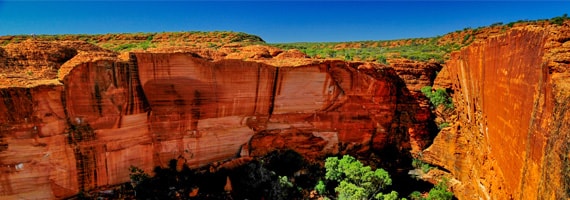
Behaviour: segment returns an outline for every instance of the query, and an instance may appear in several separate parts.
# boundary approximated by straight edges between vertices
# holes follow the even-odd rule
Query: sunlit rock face
[[[570,97],[568,80],[570,57],[570,27],[568,23],[562,25],[530,26],[513,29],[502,34],[478,41],[459,52],[454,53],[441,74],[443,78],[438,77],[436,85],[453,88],[459,121],[453,128],[443,130],[436,138],[433,145],[423,154],[427,161],[447,169],[460,182],[455,189],[455,195],[461,199],[566,199],[570,197],[569,155],[570,151],[570,114],[567,110]]]
[[[89,49],[81,42],[80,49],[68,45],[52,51],[69,48],[82,51],[69,51],[74,54],[54,65],[44,79],[23,83],[7,80],[0,90],[0,196],[4,199],[18,199],[23,196],[32,196],[41,199],[65,198],[82,191],[129,182],[129,166],[136,166],[150,173],[157,166],[166,167],[171,159],[185,160],[189,166],[195,167],[239,157],[260,156],[277,149],[292,149],[309,159],[320,159],[325,156],[338,153],[391,155],[386,161],[397,160],[395,156],[423,149],[428,143],[429,135],[427,130],[429,107],[415,88],[431,84],[436,66],[411,64],[404,61],[396,68],[378,64],[329,60],[313,60],[298,56],[261,57],[257,60],[247,61],[240,59],[208,59],[189,52],[141,52],[119,55],[99,49]],[[2,50],[0,59],[15,60],[12,53]],[[301,59],[290,64],[283,63],[280,59]],[[19,62],[2,62],[8,67],[14,67]],[[423,77],[423,82],[413,82],[413,77]],[[36,47],[49,44],[23,43]],[[405,86],[409,83],[415,84],[411,89]]]
[[[328,155],[339,153],[378,158],[383,165],[403,165],[411,153],[421,153],[423,160],[439,167],[452,178],[452,190],[459,199],[566,199],[570,197],[569,157],[570,117],[567,107],[569,101],[570,26],[567,21],[564,25],[541,24],[516,27],[505,32],[478,38],[474,43],[453,54],[443,67],[437,64],[393,59],[389,66],[380,64],[306,58],[302,53],[258,45],[226,53],[222,51],[187,49],[127,53],[119,55],[84,42],[61,42],[29,41],[0,47],[0,195],[0,199],[20,199],[24,197],[55,199],[70,197],[80,192],[129,182],[129,166],[136,166],[148,172],[157,166],[167,167],[169,160],[176,159],[194,167],[236,158],[241,161],[264,155],[274,150],[293,149],[309,160],[321,159]],[[419,89],[432,83],[435,78],[434,86],[446,88],[453,92],[457,120],[452,127],[443,129],[431,144],[430,129],[434,129],[429,105]]]

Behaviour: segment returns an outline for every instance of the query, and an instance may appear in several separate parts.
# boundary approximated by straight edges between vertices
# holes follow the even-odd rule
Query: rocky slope
[[[385,163],[397,162],[408,155],[410,150],[417,152],[425,148],[431,138],[428,131],[430,112],[424,97],[418,91],[419,87],[432,84],[440,65],[399,60],[394,67],[370,63],[307,59],[305,55],[295,50],[284,51],[271,47],[258,45],[242,47],[221,48],[217,51],[180,48],[167,48],[151,51],[119,54],[102,49],[85,42],[59,42],[30,40],[0,48],[0,60],[4,70],[0,95],[0,196],[4,199],[17,199],[31,196],[41,199],[65,198],[80,192],[122,183],[129,181],[129,166],[136,166],[148,172],[157,166],[166,167],[171,159],[185,160],[188,165],[195,167],[239,157],[260,156],[277,149],[293,149],[309,159],[319,159],[329,154],[348,153],[367,156],[375,151]]]
[[[517,27],[505,32],[475,42],[471,45],[453,54],[437,80],[436,85],[453,88],[458,120],[452,127],[444,129],[435,139],[433,145],[423,152],[424,160],[443,168],[452,179],[454,192],[459,199],[566,199],[570,197],[570,164],[568,158],[570,154],[570,115],[567,111],[570,96],[568,83],[570,58],[570,24],[567,20],[563,25],[542,24]]]

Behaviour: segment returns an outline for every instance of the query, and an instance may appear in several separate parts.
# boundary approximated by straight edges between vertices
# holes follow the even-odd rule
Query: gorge
[[[421,155],[422,160],[438,167],[422,177],[435,184],[443,177],[448,178],[450,189],[458,199],[564,199],[570,197],[570,113],[566,112],[570,95],[568,66],[570,62],[570,22],[559,25],[546,22],[517,26],[506,30],[477,35],[474,42],[453,53],[444,64],[390,58],[388,64],[359,61],[309,58],[301,52],[262,45],[227,45],[214,50],[202,48],[163,48],[117,53],[83,41],[45,41],[33,38],[17,43],[11,43],[0,48],[0,66],[2,73],[0,88],[0,198],[17,199],[28,196],[44,199],[61,199],[71,197],[81,192],[129,182],[129,167],[134,166],[151,173],[156,166],[167,167],[172,159],[183,160],[189,167],[201,167],[211,163],[262,156],[276,150],[294,150],[308,160],[321,160],[328,155],[349,154],[364,157],[377,157],[382,166],[403,165],[413,156]],[[433,113],[427,98],[420,91],[420,87],[433,86],[451,91],[456,112],[448,117],[452,125],[438,132]]]

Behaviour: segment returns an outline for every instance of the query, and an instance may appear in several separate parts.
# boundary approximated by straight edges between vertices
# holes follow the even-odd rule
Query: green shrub
[[[139,44],[139,47],[144,50],[149,49],[147,48],[151,47],[151,43],[150,40],[148,40]]]
[[[102,47],[107,49],[111,49],[115,51],[121,52],[122,51],[128,51],[136,49],[141,49],[145,50],[149,48],[156,47],[154,46],[156,45],[151,42],[152,38],[151,39],[150,36],[145,41],[136,43],[132,43],[122,44],[112,48],[110,47],[113,45],[109,44],[103,44]],[[150,37],[150,41],[149,39]]]
[[[466,43],[461,44],[451,43],[442,45],[438,44],[438,37],[433,38],[421,38],[413,39],[411,44],[396,46],[387,46],[373,47],[373,44],[377,45],[383,42],[386,46],[388,41],[373,41],[353,42],[337,43],[333,42],[317,43],[311,43],[303,42],[299,43],[273,44],[272,45],[286,50],[289,49],[297,49],[312,57],[316,57],[317,55],[321,58],[332,58],[343,59],[348,61],[357,60],[371,61],[375,60],[379,63],[386,63],[386,59],[391,58],[406,58],[421,61],[429,61],[434,60],[440,63],[444,63],[444,58],[448,57],[450,52],[457,50]],[[352,47],[338,49],[336,46],[339,44],[347,44]]]
[[[425,198],[422,197],[422,193],[418,191],[413,191],[415,192],[412,192],[409,196],[411,200],[421,200]]]
[[[566,14],[564,14],[564,15],[552,18],[551,20],[550,18],[550,22],[557,25],[562,25],[563,22],[567,19],[568,19],[568,15]]]
[[[427,198],[424,198],[421,192],[417,191],[412,192],[409,196],[411,200],[452,200],[453,198],[453,193],[447,190],[447,179],[443,179],[428,192],[428,194]]]
[[[451,126],[450,125],[448,122],[444,122],[438,125],[439,130],[443,129],[444,128]]]
[[[325,177],[326,179],[339,182],[339,185],[334,189],[338,194],[338,199],[390,199],[397,198],[397,192],[393,191],[391,193],[385,194],[381,193],[381,191],[392,184],[392,181],[389,175],[385,170],[381,169],[372,170],[370,166],[365,166],[353,157],[346,154],[340,161],[337,157],[330,157],[326,159],[325,164],[326,172]]]
[[[115,51],[123,51],[130,50],[136,47],[136,44],[132,43],[127,43],[129,44],[123,44],[118,46],[112,49]]]
[[[447,109],[453,109],[454,107],[451,97],[447,93],[444,89],[438,89],[435,91],[433,91],[431,86],[426,86],[421,88],[421,92],[426,96],[435,107],[439,107],[437,106],[442,105]]]
[[[466,43],[470,38],[472,35],[470,34],[466,34],[463,39],[463,42],[461,43]]]
[[[453,193],[447,190],[447,181],[448,180],[444,179],[438,183],[435,187],[430,190],[428,195],[427,200],[449,200],[453,199]]]
[[[141,169],[137,167],[131,165],[129,169],[130,173],[130,181],[136,185],[140,183],[149,179],[150,178],[149,174],[146,173]]]
[[[321,180],[319,180],[319,181],[315,187],[315,191],[319,194],[322,195],[326,194],[326,187],[323,181]]]
[[[412,161],[412,166],[417,169],[421,169],[424,173],[428,173],[430,170],[434,168],[430,165],[426,163],[425,163],[419,159],[415,158]]]
[[[293,183],[290,182],[287,176],[278,176],[279,183],[282,188],[291,188],[293,187]]]
[[[427,163],[423,163],[421,166],[421,168],[424,173],[428,173],[433,167],[432,167],[428,164]]]

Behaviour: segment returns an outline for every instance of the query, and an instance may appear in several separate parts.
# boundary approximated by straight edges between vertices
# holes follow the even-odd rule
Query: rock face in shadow
[[[403,80],[398,73],[415,74],[428,77],[436,69],[426,66],[424,70],[407,70],[404,63],[399,69],[379,64],[298,58],[305,60],[297,64],[273,66],[274,61],[248,61],[229,59],[208,60],[189,52],[152,53],[146,52],[130,53],[125,60],[113,53],[81,51],[58,67],[57,79],[25,86],[3,87],[0,92],[0,196],[4,199],[16,199],[22,196],[30,196],[48,199],[69,197],[79,192],[129,182],[129,166],[136,166],[148,172],[157,166],[168,167],[169,160],[178,159],[193,167],[240,157],[260,156],[277,149],[292,149],[309,159],[320,159],[327,155],[339,153],[349,153],[365,156],[373,153],[391,155],[385,162],[398,161],[397,154],[408,155],[411,149],[423,149],[428,144],[429,134],[426,130],[430,113],[425,100],[406,87],[407,80]],[[430,84],[434,79],[428,78],[424,84]]]
[[[568,80],[570,55],[570,28],[567,21],[564,25],[530,26],[513,29],[505,33],[479,41],[453,54],[444,71],[448,80],[438,78],[436,85],[452,87],[459,120],[455,126],[443,130],[435,139],[433,145],[424,152],[424,160],[444,168],[460,183],[454,187],[455,193],[460,199],[566,199],[570,197],[570,163],[568,157],[570,150],[570,115],[567,111],[570,97]]]

